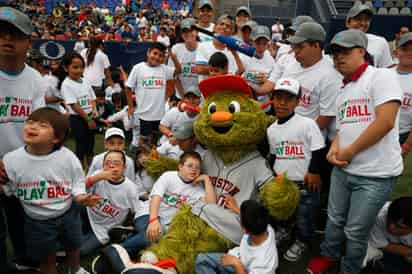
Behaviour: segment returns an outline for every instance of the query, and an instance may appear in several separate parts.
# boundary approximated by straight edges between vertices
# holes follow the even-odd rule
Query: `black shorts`
[[[157,133],[159,130],[160,120],[152,121],[148,121],[140,119],[140,135],[146,137],[152,136],[152,135]]]
[[[61,216],[54,218],[43,220],[36,220],[25,214],[25,227],[24,225],[25,232],[27,253],[34,259],[40,261],[44,260],[47,257],[56,253],[58,247],[57,243],[59,242],[63,244],[65,250],[74,250],[80,248],[82,239],[81,226],[81,222],[78,207],[77,205],[72,204],[71,208]]]

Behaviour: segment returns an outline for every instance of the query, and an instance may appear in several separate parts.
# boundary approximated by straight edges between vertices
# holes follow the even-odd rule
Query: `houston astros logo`
[[[39,50],[43,56],[50,60],[56,60],[60,59],[64,56],[66,52],[64,46],[56,42],[52,41],[48,41],[40,45]]]

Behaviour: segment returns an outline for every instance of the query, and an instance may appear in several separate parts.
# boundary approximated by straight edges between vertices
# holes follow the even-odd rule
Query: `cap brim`
[[[412,39],[404,41],[403,42],[398,44],[397,48],[401,47],[407,44],[412,43]]]
[[[295,35],[295,36],[290,37],[286,40],[291,44],[299,44],[304,42],[308,40],[307,38],[301,37]]]
[[[188,91],[184,93],[184,96],[191,94],[192,94],[198,97],[202,97],[201,96],[200,92]]]
[[[113,133],[115,134],[112,134],[108,136],[105,137],[105,141],[106,140],[110,138],[115,136],[120,137],[123,139],[125,139],[125,136],[117,133]]]
[[[213,9],[213,6],[209,3],[204,3],[206,4],[202,4],[200,7],[199,5],[199,9],[202,9],[203,7],[208,6],[212,9]]]
[[[274,92],[286,92],[295,96],[297,96],[299,95],[294,92],[294,91],[282,88],[283,89],[275,89]]]
[[[16,28],[23,33],[28,36],[31,36],[31,34],[34,30],[33,26],[32,29],[28,32],[21,26],[17,24],[14,22],[12,22],[8,20],[6,20],[2,18],[1,20],[0,18],[0,21],[6,22],[12,25]]]
[[[368,8],[363,8],[365,9],[362,9],[357,12],[352,14],[348,14],[347,16],[347,20],[348,20],[357,16],[362,13],[368,14],[371,17],[373,17],[374,13],[372,12],[374,11]]]
[[[328,45],[325,49],[325,53],[328,54],[333,54],[336,50],[336,49],[340,47],[343,48],[351,48],[358,47],[360,46],[351,43],[347,43],[343,42],[339,41],[341,42],[333,42],[333,43]]]
[[[264,38],[268,40],[269,42],[271,40],[269,36],[267,35],[261,34],[263,35],[259,35],[255,37],[254,36],[252,40],[255,41],[259,39],[260,38]]]

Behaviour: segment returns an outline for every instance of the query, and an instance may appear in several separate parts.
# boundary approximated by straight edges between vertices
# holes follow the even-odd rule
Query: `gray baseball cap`
[[[347,21],[351,18],[353,18],[357,16],[362,13],[365,13],[371,16],[372,17],[373,15],[373,11],[372,7],[366,4],[355,4],[348,12],[346,17],[346,21]]]
[[[214,9],[214,7],[212,1],[208,0],[201,0],[199,3],[199,9],[204,8],[202,7],[208,6],[212,9]]]
[[[408,32],[410,33],[407,33],[401,36],[400,37],[398,44],[398,48],[410,42],[412,42],[412,32]]]
[[[235,15],[237,16],[239,13],[243,11],[243,12],[247,13],[249,17],[252,17],[252,14],[249,8],[245,6],[240,6],[240,7],[236,9]]]
[[[172,130],[173,134],[174,137],[178,140],[184,140],[190,138],[194,136],[193,126],[193,122],[185,122],[180,125]]]
[[[334,49],[336,46],[340,47],[349,48],[360,47],[366,49],[367,49],[368,44],[368,40],[366,36],[362,31],[355,29],[347,29],[349,30],[345,30],[338,33],[334,36],[326,50],[326,53],[333,53]]]
[[[188,87],[188,88],[184,90],[184,95],[191,94],[193,94],[198,97],[201,97],[201,94],[197,86],[192,86]]]
[[[248,20],[245,24],[242,25],[240,29],[242,30],[246,27],[249,27],[252,31],[257,25],[257,23],[256,22],[252,20]]]
[[[304,15],[300,15],[302,16],[298,16],[292,21],[292,25],[288,28],[296,31],[297,31],[298,27],[302,24],[308,22],[315,22],[315,20],[310,16]]]
[[[182,21],[180,25],[181,30],[186,29],[192,29],[195,25],[196,27],[196,23],[194,19],[190,18],[186,18],[183,20]]]
[[[306,41],[319,41],[323,42],[324,41],[326,37],[326,33],[323,27],[319,24],[315,22],[308,22],[301,24],[293,36],[288,38],[287,40],[292,44],[299,44]]]
[[[270,41],[270,32],[268,27],[263,25],[257,25],[256,27],[252,29],[252,32],[251,37],[252,41],[255,41],[260,38],[264,38]]]
[[[9,23],[11,24],[20,30],[20,31],[29,36],[33,31],[34,29],[30,19],[28,16],[20,11],[10,7],[0,7],[0,21],[4,21]]]

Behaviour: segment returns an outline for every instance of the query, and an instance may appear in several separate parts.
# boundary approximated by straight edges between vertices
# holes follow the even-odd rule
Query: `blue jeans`
[[[221,264],[221,257],[226,254],[224,253],[201,253],[197,255],[196,260],[195,268],[196,274],[210,274],[214,273],[219,274],[234,274],[235,272],[233,267],[222,267]]]
[[[341,269],[345,274],[357,274],[361,271],[362,262],[366,253],[369,233],[381,208],[389,199],[396,181],[396,177],[386,178],[377,178],[352,175],[335,166],[332,173],[328,205],[328,218],[325,233],[325,238],[321,246],[321,255],[330,257],[334,260],[338,260],[341,255],[340,250],[346,239],[346,255],[342,258]]]
[[[82,256],[91,254],[91,253],[100,248],[103,247],[102,243],[98,240],[93,231],[91,231],[86,234],[83,234],[82,239],[82,243],[80,249],[80,255]]]
[[[297,233],[297,239],[303,242],[309,242],[313,238],[316,227],[317,218],[319,210],[320,204],[320,192],[312,192],[306,189],[302,189],[301,194],[300,201],[298,206],[296,215]]]
[[[135,219],[134,223],[135,229],[137,233],[131,236],[122,243],[121,244],[127,251],[131,256],[135,255],[141,250],[147,247],[150,243],[146,236],[146,231],[148,226],[149,216],[150,215],[144,215]]]

